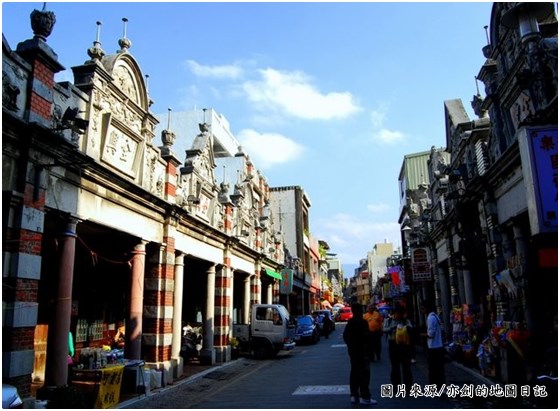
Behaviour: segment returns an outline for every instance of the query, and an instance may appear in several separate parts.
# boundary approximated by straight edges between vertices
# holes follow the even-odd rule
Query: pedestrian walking
[[[407,391],[411,388],[412,384],[411,357],[410,338],[409,331],[412,327],[410,321],[405,318],[405,309],[401,306],[397,306],[394,311],[393,316],[385,324],[384,331],[388,336],[388,348],[391,365],[391,382],[395,388],[400,384],[405,384]]]
[[[358,303],[353,303],[351,307],[353,317],[347,321],[343,334],[343,339],[347,346],[348,353],[350,358],[350,383],[351,403],[356,404],[358,402],[363,405],[374,405],[378,402],[371,398],[371,393],[369,388],[370,380],[370,368],[368,352],[369,330],[367,321],[363,317],[363,311],[362,306]]]
[[[325,338],[325,339],[329,339],[329,335],[333,330],[334,326],[334,322],[332,320],[330,316],[332,314],[328,313],[323,314],[323,327]]]
[[[368,306],[367,312],[366,312],[363,317],[368,323],[369,333],[369,341],[368,346],[369,350],[370,361],[381,361],[381,349],[383,330],[383,316],[379,312],[375,303]]]
[[[426,300],[421,303],[421,308],[424,314],[427,314],[427,331],[424,335],[427,339],[427,351],[429,374],[429,384],[435,384],[439,387],[445,383],[445,374],[444,369],[445,357],[445,353],[442,336],[442,326],[441,321],[435,311],[435,306],[433,302],[429,300]]]
[[[418,328],[414,322],[409,318],[408,313],[405,309],[405,311],[404,318],[410,321],[411,325],[411,329],[408,329],[408,333],[410,338],[410,346],[411,364],[415,364],[416,362],[416,344],[418,343],[419,337],[419,333]]]

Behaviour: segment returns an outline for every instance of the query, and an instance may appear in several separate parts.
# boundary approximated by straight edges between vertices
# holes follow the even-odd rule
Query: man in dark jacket
[[[350,379],[351,402],[355,404],[359,402],[364,405],[374,405],[378,403],[371,398],[371,393],[369,388],[370,380],[370,364],[368,352],[369,330],[367,321],[363,317],[363,307],[358,303],[353,303],[351,308],[353,316],[347,323],[343,334],[343,338],[347,346],[351,364]]]

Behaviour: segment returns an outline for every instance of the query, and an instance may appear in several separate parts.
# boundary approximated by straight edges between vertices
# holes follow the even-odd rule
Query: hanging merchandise
[[[495,348],[492,343],[492,339],[488,337],[482,341],[482,342],[479,346],[477,353],[478,363],[480,371],[483,376],[492,377],[496,376],[497,361],[497,357]]]
[[[509,329],[506,333],[506,340],[520,357],[521,359],[525,359],[525,355],[528,349],[529,331],[525,330],[521,324],[511,324],[515,328]]]
[[[510,298],[516,298],[518,290],[511,275],[510,269],[506,269],[495,275],[496,280],[499,285],[505,287]]]

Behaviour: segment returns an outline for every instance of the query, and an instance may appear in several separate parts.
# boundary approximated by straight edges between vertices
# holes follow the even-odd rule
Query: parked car
[[[350,307],[343,307],[338,310],[336,321],[342,322],[346,322],[353,317],[353,315]]]
[[[312,313],[313,316],[316,317],[320,332],[321,335],[327,335],[334,331],[335,329],[335,320],[333,315],[330,310],[317,310]],[[324,322],[325,315],[329,317],[331,321],[330,323],[330,327],[327,329],[325,329]]]
[[[296,327],[295,336],[294,340],[298,343],[307,342],[315,344],[320,340],[320,333],[318,324],[315,320],[311,315],[304,315],[296,318]]]
[[[21,398],[18,393],[17,388],[11,385],[7,384],[2,384],[2,408],[4,409],[23,408],[23,403]]]

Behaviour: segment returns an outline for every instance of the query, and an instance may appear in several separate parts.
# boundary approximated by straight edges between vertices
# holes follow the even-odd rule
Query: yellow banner
[[[98,370],[102,372],[101,382],[100,380],[98,394],[95,405],[95,408],[111,408],[119,403],[121,384],[123,373],[124,365],[110,365],[106,368]]]

